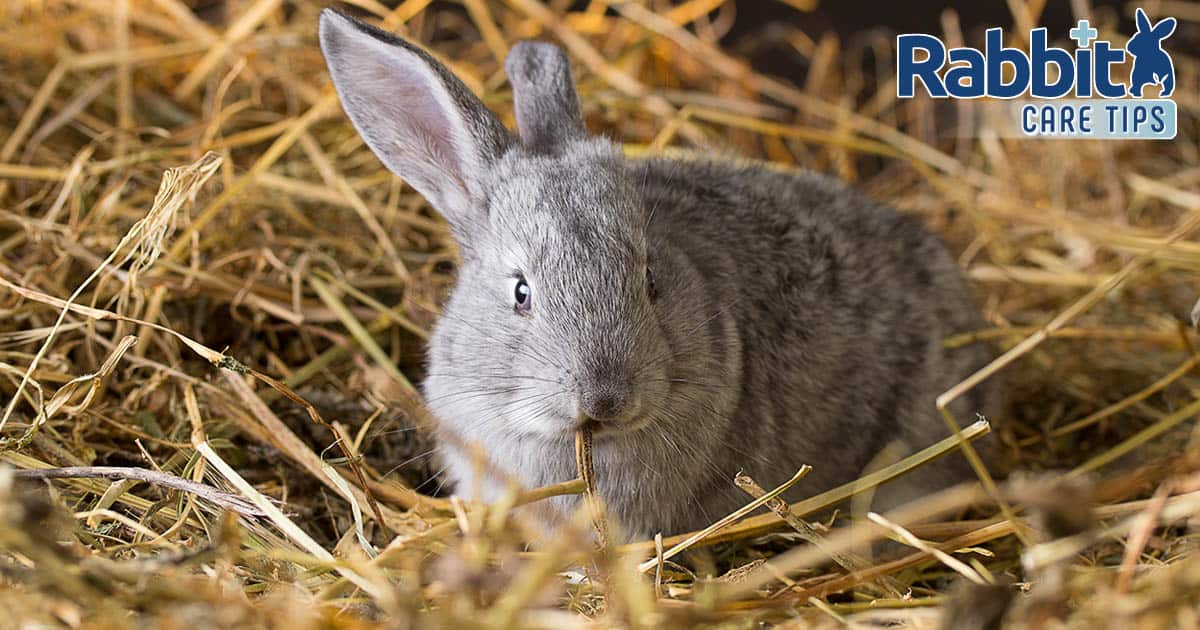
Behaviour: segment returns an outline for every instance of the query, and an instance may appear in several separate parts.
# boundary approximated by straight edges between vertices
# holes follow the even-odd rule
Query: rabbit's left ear
[[[579,101],[572,78],[568,59],[559,47],[545,42],[523,41],[513,46],[506,60],[505,68],[513,91],[514,107],[519,135],[524,145],[532,150],[546,152],[570,139],[586,136],[586,131],[581,114]]]
[[[1162,40],[1170,36],[1175,30],[1177,23],[1175,18],[1170,17],[1159,21],[1153,28],[1152,32],[1156,39]]]

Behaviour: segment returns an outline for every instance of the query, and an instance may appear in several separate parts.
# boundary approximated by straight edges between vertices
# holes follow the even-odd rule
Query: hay
[[[910,627],[984,627],[1003,616],[1007,626],[1195,627],[1200,576],[1189,522],[1200,510],[1200,457],[1192,422],[1200,408],[1200,357],[1190,323],[1200,262],[1200,147],[1196,145],[1197,57],[1175,48],[1181,133],[1172,143],[1027,141],[998,135],[986,111],[924,100],[895,101],[885,36],[864,35],[852,45],[780,31],[811,63],[804,87],[764,75],[715,43],[734,15],[722,0],[590,4],[571,14],[533,0],[352,3],[376,22],[425,42],[511,123],[501,59],[517,38],[548,37],[570,50],[591,128],[620,138],[631,155],[719,150],[767,160],[776,168],[829,170],[926,222],[946,238],[973,281],[990,327],[945,343],[994,343],[998,362],[941,398],[946,402],[984,378],[1002,378],[1015,405],[995,425],[1008,469],[1058,472],[948,490],[892,513],[814,522],[812,516],[956,446],[954,438],[839,489],[787,507],[751,480],[736,480],[759,511],[703,532],[596,549],[592,514],[580,513],[571,534],[527,548],[536,535],[512,507],[587,490],[583,479],[519,493],[488,509],[440,496],[418,390],[423,344],[452,278],[455,251],[447,230],[422,199],[383,170],[342,117],[315,42],[317,4],[254,0],[207,3],[199,14],[178,0],[46,0],[0,7],[0,403],[0,607],[7,623],[105,627],[202,625],[282,627],[460,626],[533,627],[890,623]],[[887,535],[907,545],[908,556],[873,560],[865,542]],[[1042,2],[1011,3],[1017,24],[1037,24]],[[1120,40],[1114,13],[1097,12],[1103,37]],[[951,10],[940,21],[951,42],[964,39]],[[948,417],[970,439],[989,428]],[[862,71],[877,54],[884,70]]]

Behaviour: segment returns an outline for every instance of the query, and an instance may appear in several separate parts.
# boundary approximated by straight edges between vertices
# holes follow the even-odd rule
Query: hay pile
[[[1189,321],[1200,262],[1200,148],[1197,144],[1197,57],[1175,47],[1181,132],[1175,142],[1053,142],[1010,139],[960,105],[895,99],[887,34],[857,38],[853,46],[778,30],[811,65],[803,86],[767,77],[715,44],[736,16],[722,0],[591,4],[567,14],[563,2],[464,0],[459,4],[352,2],[376,22],[426,43],[498,111],[510,115],[501,59],[517,38],[549,38],[571,51],[590,127],[623,140],[631,153],[712,148],[839,175],[927,222],[946,237],[973,280],[991,328],[946,343],[993,343],[1004,358],[983,376],[1004,378],[1014,405],[995,425],[1008,468],[1059,472],[1001,483],[998,493],[957,488],[883,518],[844,514],[831,524],[801,521],[846,494],[819,496],[787,511],[776,502],[709,537],[688,536],[593,552],[582,534],[530,549],[521,519],[434,495],[438,482],[416,390],[424,340],[452,278],[455,252],[444,225],[417,195],[383,170],[343,118],[314,40],[318,3],[250,0],[188,4],[180,0],[43,0],[0,7],[0,458],[0,613],[8,624],[171,627],[588,626],[754,625],[758,621],[823,626],[877,622],[919,627],[1045,626],[1197,627],[1200,576],[1188,519],[1200,511],[1200,449],[1190,423],[1200,408],[1200,357]],[[869,536],[907,539],[910,554],[890,562],[848,560]],[[583,481],[512,496],[512,504],[583,490]],[[1102,36],[1122,42],[1115,13],[1095,12]],[[1037,23],[1039,2],[1012,2],[1019,24]],[[965,37],[950,11],[940,21],[950,42]],[[680,543],[691,547],[686,564],[666,560]]]

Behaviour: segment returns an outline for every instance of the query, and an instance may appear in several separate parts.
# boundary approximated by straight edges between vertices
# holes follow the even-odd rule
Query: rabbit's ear
[[[445,216],[452,226],[463,228],[479,219],[474,212],[484,196],[482,175],[513,141],[501,122],[447,69],[425,52],[402,39],[327,8],[321,13],[319,31],[321,46],[335,87],[347,115],[367,145],[389,170],[403,178]]]
[[[1135,12],[1135,18],[1137,30],[1139,32],[1144,32],[1148,34],[1153,30],[1148,18],[1142,8],[1138,7]]]
[[[513,91],[514,107],[519,135],[524,145],[535,151],[548,151],[568,140],[587,135],[581,114],[579,100],[575,90],[568,59],[561,49],[549,43],[529,41],[522,41],[513,46],[507,58],[505,67]]]
[[[1170,17],[1159,21],[1152,29],[1152,33],[1157,40],[1163,40],[1170,36],[1175,30],[1177,23],[1175,18]]]

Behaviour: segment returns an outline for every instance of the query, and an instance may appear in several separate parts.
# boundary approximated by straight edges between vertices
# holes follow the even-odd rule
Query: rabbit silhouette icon
[[[1161,85],[1160,98],[1170,97],[1174,89],[1174,72],[1171,57],[1162,47],[1162,42],[1174,32],[1177,23],[1175,18],[1166,18],[1152,25],[1144,11],[1140,7],[1136,11],[1137,31],[1126,45],[1126,52],[1135,59],[1130,81],[1130,95],[1141,99],[1144,86],[1150,85]]]

